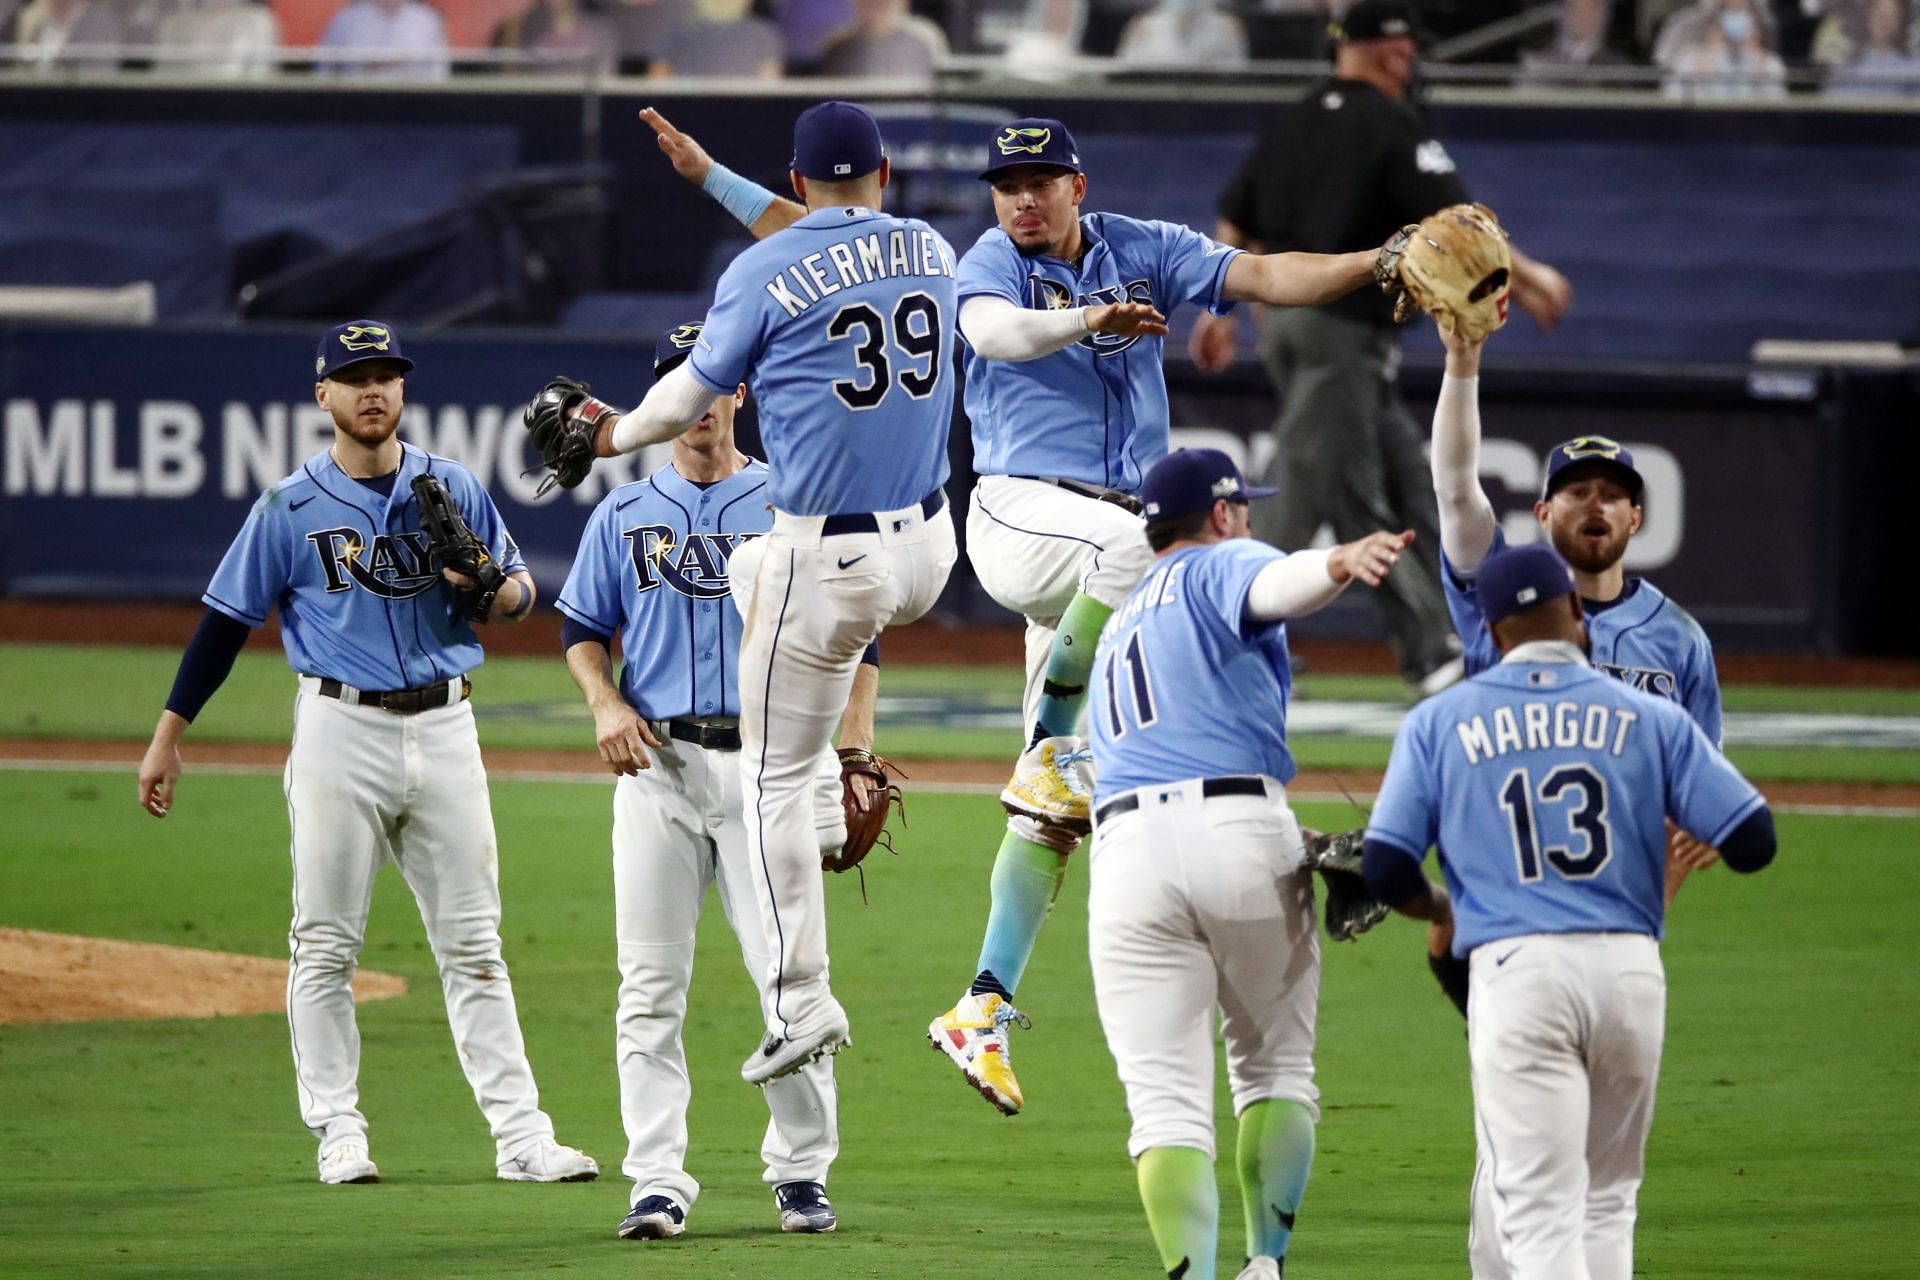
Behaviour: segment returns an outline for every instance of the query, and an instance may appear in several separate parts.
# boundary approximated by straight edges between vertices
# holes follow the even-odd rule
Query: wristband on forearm
[[[774,193],[716,162],[711,167],[702,184],[702,189],[719,203],[728,213],[749,229],[775,200]]]

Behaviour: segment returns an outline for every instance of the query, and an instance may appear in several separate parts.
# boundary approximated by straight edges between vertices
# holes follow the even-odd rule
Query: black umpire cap
[[[1412,5],[1405,0],[1358,0],[1331,24],[1331,30],[1337,42],[1342,43],[1375,39],[1408,38],[1423,46],[1429,41],[1429,34],[1420,24]]]

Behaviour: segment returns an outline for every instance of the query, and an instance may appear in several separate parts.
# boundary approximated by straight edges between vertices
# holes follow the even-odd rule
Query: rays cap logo
[[[1486,621],[1492,624],[1522,611],[1574,594],[1577,590],[1572,572],[1566,562],[1549,543],[1536,543],[1506,549],[1486,558],[1476,576],[1477,595]]]
[[[352,366],[372,361],[388,361],[398,366],[403,375],[416,367],[402,352],[399,337],[391,325],[376,320],[362,319],[332,327],[320,340],[314,366],[316,380],[325,380]]]
[[[877,120],[869,109],[851,102],[829,101],[815,105],[802,113],[795,124],[792,169],[803,178],[829,182],[845,182],[879,170],[887,157]]]
[[[1641,506],[1645,480],[1635,466],[1632,452],[1618,442],[1603,436],[1581,436],[1555,446],[1548,455],[1540,500],[1546,501],[1559,489],[1576,480],[1598,474],[1614,479],[1626,489],[1634,506]]]
[[[1187,448],[1168,454],[1149,471],[1140,490],[1144,517],[1150,522],[1169,520],[1195,512],[1210,510],[1218,500],[1241,503],[1274,495],[1276,489],[1247,485],[1239,468],[1229,456],[1220,450]]]
[[[989,165],[980,175],[982,180],[991,181],[1001,172],[1019,165],[1045,165],[1076,173],[1083,173],[1078,147],[1070,133],[1060,121],[1048,118],[1023,118],[1011,122],[998,131],[989,147]]]
[[[699,345],[704,326],[702,321],[681,324],[663,334],[656,343],[653,367],[656,378],[662,377],[687,359],[696,345]]]

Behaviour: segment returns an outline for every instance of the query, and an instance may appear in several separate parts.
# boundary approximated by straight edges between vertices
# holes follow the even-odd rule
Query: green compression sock
[[[1154,1147],[1142,1153],[1137,1162],[1137,1177],[1141,1198],[1162,1263],[1171,1280],[1215,1280],[1219,1202],[1213,1162],[1204,1152],[1188,1147]]]
[[[1269,1256],[1283,1261],[1309,1176],[1315,1148],[1315,1128],[1311,1111],[1302,1103],[1286,1099],[1268,1099],[1248,1106],[1240,1117],[1237,1156],[1246,1228],[1248,1256]]]
[[[977,968],[973,992],[996,991],[1010,1001],[1028,962],[1040,930],[1064,882],[1069,856],[1007,831],[996,856],[991,877],[991,908]]]
[[[1113,611],[1111,607],[1083,593],[1076,594],[1061,618],[1051,648],[1032,739],[1036,742],[1045,737],[1074,735],[1086,698],[1086,685],[1091,672],[1099,635]]]

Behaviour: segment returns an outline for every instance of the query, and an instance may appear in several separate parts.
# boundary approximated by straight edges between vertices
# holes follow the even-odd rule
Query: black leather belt
[[[1208,799],[1236,795],[1263,796],[1268,794],[1265,779],[1255,776],[1226,776],[1206,779],[1201,782],[1201,796]],[[1100,806],[1094,813],[1095,821],[1103,823],[1141,808],[1140,792],[1155,789],[1149,787],[1130,792]]]
[[[738,726],[706,723],[683,719],[672,719],[667,722],[667,732],[671,738],[712,750],[727,751],[737,751],[741,749],[741,738]]]
[[[874,513],[856,513],[844,515],[835,515],[826,517],[821,527],[822,536],[830,536],[854,533],[878,533],[880,523]],[[936,489],[919,504],[923,519],[930,519],[941,510],[945,503],[944,490]]]
[[[471,686],[468,677],[462,677],[415,689],[387,691],[360,690],[336,680],[324,677],[318,678],[318,692],[320,696],[343,701],[349,705],[372,706],[395,714],[410,715],[447,706],[470,697]]]
[[[1114,489],[1068,479],[1053,477],[1016,476],[1010,477],[1051,485],[1072,493],[1115,505],[1135,515],[1143,513],[1144,505],[1139,498]]]

